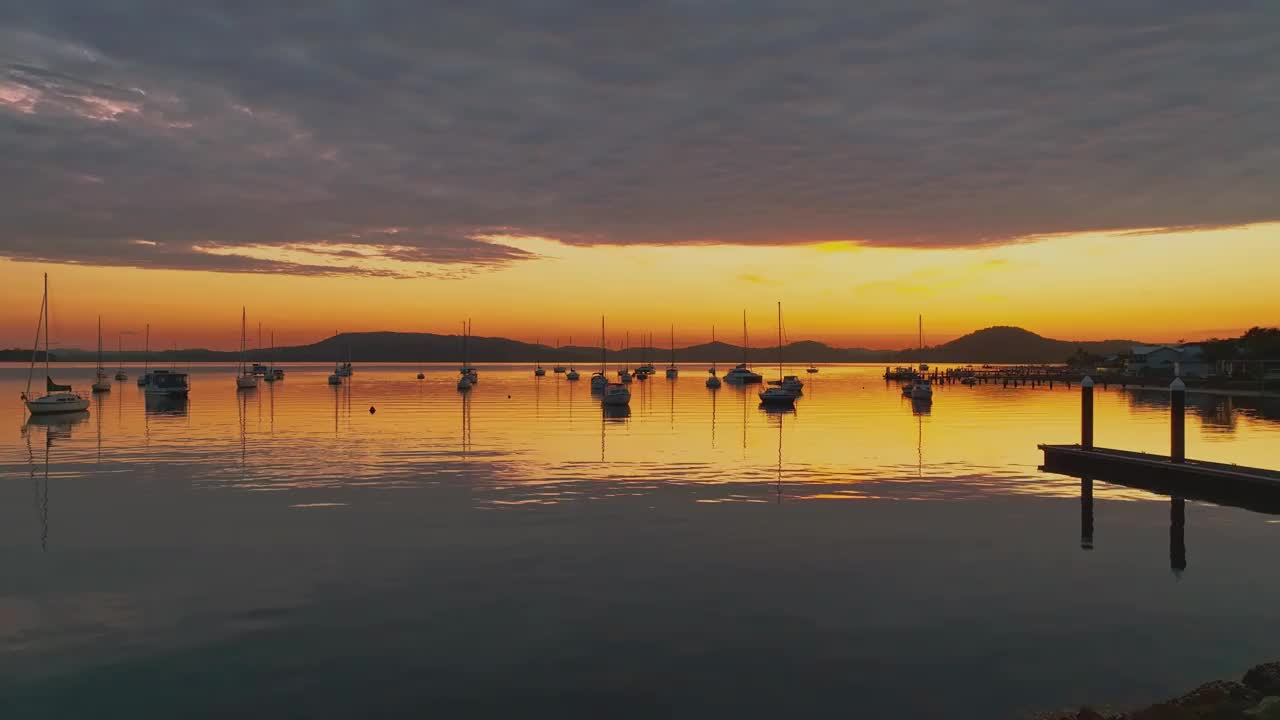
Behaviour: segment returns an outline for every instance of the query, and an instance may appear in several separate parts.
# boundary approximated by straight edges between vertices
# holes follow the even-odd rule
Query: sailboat
[[[754,384],[762,382],[763,378],[761,375],[750,370],[747,363],[747,336],[746,313],[744,308],[743,315],[743,362],[732,369],[724,377],[724,381],[736,384]]]
[[[259,361],[255,361],[252,365],[251,371],[254,376],[265,377],[269,374],[270,370],[268,366]],[[262,350],[262,331],[261,322],[259,322],[258,327],[256,351],[259,355]]]
[[[258,376],[254,374],[246,364],[245,358],[246,346],[246,311],[242,305],[242,330],[240,342],[240,348],[238,372],[236,379],[236,385],[237,389],[251,389],[258,387]]]
[[[617,372],[620,383],[628,384],[632,382],[632,375],[629,368],[629,363],[624,362],[624,367]],[[626,346],[629,346],[629,332],[624,334],[624,348],[622,351],[625,359]]]
[[[674,326],[671,327],[670,346],[670,351],[671,355],[670,359],[670,363],[666,369],[665,374],[666,378],[671,379],[677,378],[678,374],[678,369],[675,363],[674,356]]]
[[[783,377],[783,344],[781,303],[778,302],[777,318],[778,338],[778,360],[779,380],[775,383],[770,383],[771,387],[760,392],[759,397],[762,403],[767,405],[784,406],[792,406],[799,395],[799,388],[785,384],[790,380],[799,383],[795,376]]]
[[[96,368],[95,381],[92,385],[92,391],[96,393],[107,392],[111,390],[111,385],[103,365],[103,353],[101,323],[101,316],[98,316],[98,323],[97,366]]]
[[[544,377],[547,371],[541,366],[539,361],[535,357],[535,364],[534,373],[535,377]],[[535,344],[535,352],[540,346],[540,338],[537,338]]]
[[[143,373],[138,376],[137,381],[137,386],[144,386],[148,385],[150,381],[149,360],[149,323],[146,325],[144,351],[144,368]]]
[[[268,366],[264,369],[263,378],[267,383],[273,383],[278,379],[274,367],[274,332],[270,332],[270,354],[268,358]]]
[[[714,354],[712,367],[709,370],[709,376],[706,381],[706,387],[713,389],[720,388],[722,383],[719,377],[717,377],[717,369]],[[712,346],[712,352],[715,353],[715,329],[713,325],[711,330]]]
[[[563,374],[566,372],[566,368],[560,364],[556,364],[553,368],[553,373],[558,374]],[[559,351],[560,347],[559,339],[557,336],[556,341],[556,350]]]
[[[632,395],[626,385],[631,382],[631,376],[625,368],[619,372],[619,382],[607,382],[602,388],[602,407],[613,407],[628,406]],[[602,335],[603,333],[603,317],[602,319]]]
[[[601,319],[601,362],[600,371],[592,374],[590,380],[590,384],[592,392],[602,392],[608,383],[607,378],[605,374],[607,370],[607,348],[605,338],[605,332],[604,317],[602,314]]]
[[[918,316],[918,351],[921,357],[923,357],[923,339],[922,318],[922,314]],[[927,363],[921,362],[918,367],[919,371],[929,371],[929,366]]]
[[[275,366],[276,352],[274,344],[274,332],[271,333],[271,353],[270,364],[271,362],[270,377],[277,381],[284,380],[285,374],[284,370]]]
[[[33,416],[86,411],[90,403],[88,399],[72,391],[71,385],[58,385],[53,382],[50,375],[49,362],[48,283],[47,275],[45,273],[41,312],[38,322],[36,340],[29,371],[26,389],[21,396],[26,406]],[[46,378],[46,395],[33,399],[31,395],[31,386],[42,329],[44,333],[45,370]]]
[[[340,386],[342,383],[343,374],[341,372],[342,367],[340,351],[336,352],[338,356],[335,360],[335,365],[334,372],[329,375],[326,382],[331,386]],[[334,337],[336,341],[339,333],[335,329]]]
[[[470,367],[469,360],[469,337],[470,333],[469,326],[469,321],[465,321],[463,324],[463,364],[460,370],[460,377],[457,383],[457,389],[461,391],[469,390],[475,384],[475,371]]]
[[[118,369],[113,378],[118,381],[126,381],[128,377],[123,365],[122,336],[118,334],[118,360],[119,362]]]
[[[651,334],[646,337],[642,335],[641,360],[641,364],[635,369],[635,376],[639,379],[643,380],[656,372],[656,368],[647,360],[648,350],[652,343],[652,336]]]
[[[568,370],[566,373],[566,379],[570,381],[576,381],[580,379],[580,375],[571,359]],[[572,351],[573,345],[573,337],[569,336],[569,345],[570,351]]]

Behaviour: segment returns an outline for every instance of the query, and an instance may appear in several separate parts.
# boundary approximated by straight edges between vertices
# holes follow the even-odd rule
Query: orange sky
[[[389,330],[454,333],[463,317],[472,317],[476,334],[565,343],[595,344],[601,312],[608,317],[610,343],[652,331],[661,346],[674,323],[677,345],[705,342],[714,323],[722,340],[740,342],[742,309],[748,312],[752,344],[768,344],[774,336],[774,301],[782,300],[789,339],[817,339],[837,346],[902,347],[914,344],[916,313],[924,313],[926,344],[934,344],[991,324],[1018,325],[1053,338],[1086,340],[1122,337],[1155,341],[1233,334],[1254,325],[1280,324],[1280,291],[1273,269],[1280,265],[1280,223],[1214,230],[1055,236],[981,249],[883,249],[840,243],[778,247],[686,246],[574,247],[539,238],[500,238],[539,257],[453,279],[404,279],[351,276],[308,277],[22,263],[0,259],[0,346],[30,346],[40,301],[40,273],[51,277],[53,346],[93,346],[97,314],[102,313],[107,346],[115,346],[117,332],[137,332],[125,345],[140,345],[143,324],[151,322],[153,345],[233,349],[238,343],[240,305],[247,305],[250,323],[275,331],[277,344],[303,344],[342,331]],[[404,265],[400,270],[441,270]]]

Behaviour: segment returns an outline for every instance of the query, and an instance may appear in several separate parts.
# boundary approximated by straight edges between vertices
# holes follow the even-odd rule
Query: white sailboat
[[[93,393],[107,392],[111,390],[111,383],[108,379],[107,374],[103,365],[103,351],[101,321],[101,315],[98,319],[97,366],[95,376],[95,382],[91,385]]]
[[[786,384],[788,380],[799,382],[795,376],[783,376],[783,342],[781,305],[778,301],[777,310],[778,347],[778,359],[779,381],[772,383],[770,387],[760,392],[759,397],[763,404],[778,406],[792,406],[799,395],[799,388],[795,387],[793,382],[790,386]]]
[[[743,315],[743,362],[732,369],[724,377],[724,381],[736,384],[754,384],[762,382],[763,378],[760,374],[754,372],[749,369],[747,361],[747,353],[748,341],[747,336],[746,313],[744,308]]]
[[[245,358],[246,346],[246,311],[242,305],[242,329],[240,343],[239,362],[238,371],[236,379],[236,386],[237,390],[246,389],[252,389],[258,387],[258,376],[253,373],[246,364]]]
[[[712,367],[708,370],[709,376],[706,381],[706,387],[713,389],[720,388],[722,383],[719,377],[717,377],[717,369],[714,354],[713,359]],[[713,324],[711,331],[712,345],[712,352],[715,353],[715,329]]]
[[[90,403],[88,399],[72,391],[71,385],[59,385],[52,382],[49,366],[48,279],[45,273],[42,303],[26,388],[21,397],[29,411],[34,416],[86,411]],[[44,343],[46,386],[46,394],[34,399],[31,394],[31,387],[42,330],[44,334]]]
[[[566,375],[566,379],[569,381],[576,381],[580,379],[580,375],[571,359]],[[569,345],[570,351],[572,351],[573,345],[573,337],[569,336]]]
[[[674,379],[678,377],[678,368],[675,363],[674,354],[674,326],[671,327],[670,344],[670,362],[665,371],[666,378],[670,379]]]

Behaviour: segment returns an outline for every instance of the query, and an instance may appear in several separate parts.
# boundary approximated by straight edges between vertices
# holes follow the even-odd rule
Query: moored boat
[[[26,389],[21,396],[29,412],[34,416],[81,412],[87,410],[90,400],[73,391],[71,385],[61,385],[53,382],[50,373],[48,309],[49,305],[48,278],[45,273],[41,312],[39,316],[35,345],[29,370]],[[42,331],[43,329],[46,384],[46,394],[39,397],[31,397],[31,386]]]

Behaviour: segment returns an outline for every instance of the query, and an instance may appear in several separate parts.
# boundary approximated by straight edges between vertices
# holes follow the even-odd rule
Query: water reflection
[[[187,415],[189,398],[166,396],[144,395],[144,412],[149,415],[158,416],[173,416],[178,417]]]

